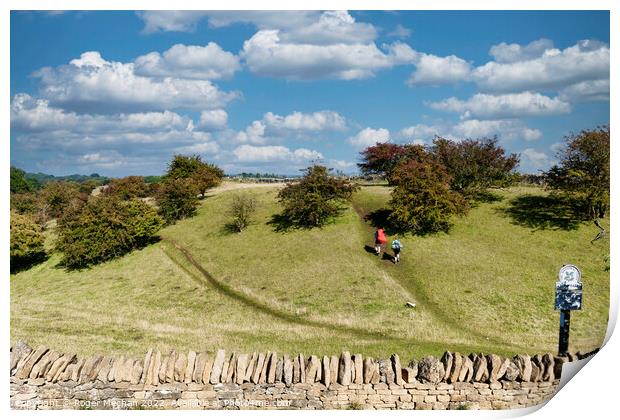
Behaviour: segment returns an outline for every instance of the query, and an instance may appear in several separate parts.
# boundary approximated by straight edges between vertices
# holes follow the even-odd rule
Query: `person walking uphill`
[[[376,255],[380,255],[381,253],[381,247],[385,245],[387,241],[383,228],[379,227],[378,228],[375,232],[374,236],[375,240],[375,249]]]
[[[396,237],[392,242],[391,247],[394,253],[394,257],[393,260],[394,264],[398,263],[400,260],[400,252],[402,247],[403,249],[403,246],[400,241]]]

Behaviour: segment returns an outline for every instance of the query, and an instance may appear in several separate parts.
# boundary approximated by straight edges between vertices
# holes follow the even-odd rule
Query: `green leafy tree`
[[[232,225],[235,231],[240,232],[246,228],[249,225],[251,217],[256,209],[256,200],[252,197],[246,194],[237,194],[233,196],[230,209],[230,214],[233,220]]]
[[[204,197],[207,190],[220,184],[224,175],[223,171],[215,165],[209,163],[203,162],[201,157],[197,155],[186,156],[182,155],[175,155],[168,167],[166,178],[179,179],[189,179],[195,185],[196,191]]]
[[[347,201],[358,187],[346,180],[330,176],[328,168],[318,165],[314,165],[306,169],[304,176],[298,182],[290,183],[278,193],[279,202],[283,205],[284,209],[282,216],[287,223],[295,227],[320,227],[332,218],[338,216],[343,207],[343,203]]]
[[[549,187],[565,194],[571,199],[582,209],[582,213],[593,220],[604,217],[609,207],[610,199],[610,129],[608,125],[591,130],[586,130],[565,137],[565,146],[558,156],[560,162],[544,174]]]
[[[10,193],[10,208],[20,214],[24,214],[37,215],[39,208],[39,199],[35,193],[31,192],[24,193]]]
[[[40,227],[30,216],[19,214],[15,211],[11,211],[10,222],[10,258],[11,270],[14,271],[41,260],[45,257],[44,246],[44,236]]]
[[[198,169],[192,176],[193,181],[198,191],[204,198],[206,191],[217,186],[221,184],[224,174],[222,170],[218,167],[212,164],[207,163],[203,163]]]
[[[394,171],[393,178],[397,184],[392,192],[390,203],[392,210],[388,220],[395,230],[408,231],[418,234],[423,234],[441,231],[449,231],[452,215],[461,214],[466,211],[466,203],[462,195],[450,189],[450,177],[441,163],[430,157],[425,161],[411,160],[401,164]]]
[[[196,214],[196,210],[199,202],[197,195],[197,189],[194,183],[189,179],[183,179],[167,178],[159,184],[157,189],[156,198],[159,213],[164,219],[166,223],[171,224],[178,220],[190,217]]]
[[[26,178],[26,174],[23,170],[13,166],[10,166],[10,189],[11,193],[24,193],[31,192],[38,188],[39,186],[37,182]]]
[[[489,139],[467,140],[457,142],[441,138],[435,138],[431,151],[443,165],[450,176],[450,185],[451,189],[468,197],[474,197],[492,187],[505,187],[515,182],[519,177],[514,171],[519,161],[517,154],[506,155],[504,149],[499,146],[496,138]]]
[[[56,250],[62,253],[61,263],[71,269],[86,267],[124,255],[134,249],[144,246],[149,243],[164,223],[154,208],[138,199],[122,200],[113,196],[101,196],[91,199],[85,206],[72,208],[59,220],[57,230]]]

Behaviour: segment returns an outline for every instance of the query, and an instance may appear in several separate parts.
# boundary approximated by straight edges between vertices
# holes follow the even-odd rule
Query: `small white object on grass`
[[[406,302],[406,306],[414,308],[416,307],[416,304],[412,302]]]

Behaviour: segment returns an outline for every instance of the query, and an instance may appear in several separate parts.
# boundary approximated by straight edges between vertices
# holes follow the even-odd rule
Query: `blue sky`
[[[379,141],[429,144],[435,135],[456,139],[497,136],[504,149],[521,154],[520,170],[533,173],[551,166],[566,134],[609,123],[609,12],[565,11],[500,12],[448,11],[171,12],[104,11],[100,12],[11,12],[11,163],[24,169],[55,174],[98,173],[113,176],[162,174],[173,153],[197,153],[231,173],[254,171],[294,174],[315,160],[347,173],[355,172],[360,150]]]

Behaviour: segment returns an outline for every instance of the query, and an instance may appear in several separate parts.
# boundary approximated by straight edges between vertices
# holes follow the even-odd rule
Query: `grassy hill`
[[[401,238],[405,246],[399,266],[365,251],[372,241],[372,228],[363,216],[385,206],[390,195],[387,186],[364,187],[338,220],[322,229],[276,232],[270,221],[280,210],[275,198],[278,189],[269,187],[245,190],[259,201],[254,222],[244,233],[231,233],[226,229],[228,205],[235,191],[222,191],[203,200],[197,216],[162,230],[160,242],[126,256],[88,270],[67,272],[57,267],[58,255],[34,268],[11,276],[11,340],[23,339],[34,345],[41,343],[55,348],[89,354],[98,352],[143,353],[146,348],[213,349],[220,347],[242,351],[269,350],[333,355],[344,349],[382,357],[396,351],[406,358],[442,353],[445,349],[502,353],[556,351],[558,314],[553,308],[553,290],[558,268],[568,261],[582,268],[584,284],[584,310],[573,314],[571,329],[571,350],[588,351],[600,345],[606,331],[609,296],[609,275],[604,257],[610,253],[608,238],[589,244],[597,229],[587,224],[563,223],[562,213],[554,212],[555,219],[536,213],[527,196],[545,201],[545,194],[534,188],[515,188],[500,192],[499,200],[478,205],[467,217],[456,219],[451,234]],[[404,306],[407,301],[417,302],[415,309]]]

